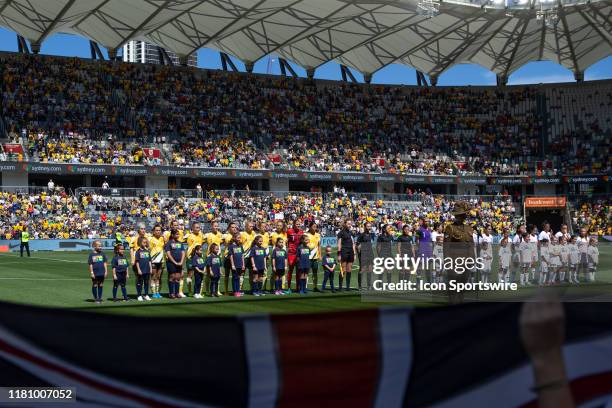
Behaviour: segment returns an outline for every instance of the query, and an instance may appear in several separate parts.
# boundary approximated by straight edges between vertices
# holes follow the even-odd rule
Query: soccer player
[[[549,266],[549,284],[555,284],[561,268],[562,263],[561,262],[561,255],[557,237],[553,237],[549,250],[549,255],[550,259]]]
[[[193,249],[193,254],[191,260],[191,265],[194,271],[195,284],[194,291],[194,298],[198,299],[202,299],[201,290],[202,283],[204,279],[204,275],[206,272],[206,262],[203,257],[203,251],[201,245],[196,245]]]
[[[490,279],[492,262],[493,258],[492,246],[486,241],[482,241],[481,246],[480,252],[480,256],[483,260],[483,267],[481,277],[482,275],[482,282],[488,283]]]
[[[298,255],[297,249],[299,245],[304,232],[300,227],[300,220],[296,218],[293,221],[292,228],[287,230],[287,240],[288,260],[287,283],[287,293],[291,293],[291,284],[293,272],[297,269],[297,263]],[[298,283],[297,281],[300,278],[296,276],[296,289],[297,291]]]
[[[218,288],[221,275],[221,266],[222,264],[220,254],[220,246],[214,242],[209,249],[209,254],[206,261],[206,266],[208,273],[210,277],[210,293],[212,297],[219,297],[219,288]]]
[[[414,241],[412,234],[411,226],[408,224],[404,224],[402,228],[402,233],[397,239],[397,252],[403,259],[404,255],[411,257],[415,257],[415,251],[413,243]],[[410,280],[410,270],[402,268],[399,273],[399,280]]]
[[[180,298],[179,293],[180,283],[184,261],[185,261],[185,250],[183,244],[179,241],[181,233],[176,228],[170,231],[168,242],[165,244],[164,249],[166,257],[166,268],[168,272],[169,284],[169,297],[172,299]]]
[[[135,275],[137,276],[137,272],[136,261],[135,257],[136,253],[140,248],[139,246],[140,238],[147,238],[146,228],[144,223],[139,223],[138,228],[136,234],[130,238],[130,257],[132,269]]]
[[[251,265],[252,271],[252,291],[255,296],[261,296],[265,295],[262,290],[263,286],[263,277],[266,272],[266,263],[267,257],[266,250],[263,246],[263,239],[261,236],[257,235],[250,250]]]
[[[309,226],[308,232],[305,233],[305,235],[308,239],[308,244],[311,251],[310,255],[311,257],[311,269],[313,276],[313,282],[314,292],[319,292],[318,285],[318,266],[321,259],[321,246],[320,248],[321,237],[318,231],[318,226],[315,221],[312,221]]]
[[[307,294],[307,281],[308,273],[310,269],[311,265],[311,259],[310,255],[311,251],[309,244],[308,237],[302,234],[297,250],[297,256],[298,274],[299,272],[298,281],[297,292],[301,294]]]
[[[522,234],[522,241],[519,245],[519,254],[521,266],[521,270],[520,281],[521,286],[525,286],[529,284],[529,270],[533,262],[532,257],[532,246],[530,243],[530,234],[526,232]]]
[[[577,236],[572,236],[568,245],[569,249],[569,263],[568,265],[569,275],[568,279],[570,283],[579,283],[578,276],[578,267],[580,260],[580,256],[577,244]]]
[[[588,274],[588,279],[586,279],[590,282],[595,282],[598,263],[599,263],[599,251],[597,247],[598,243],[597,238],[590,238],[589,242],[589,246],[587,249]]]
[[[245,258],[251,258],[251,248],[253,245],[256,235],[257,235],[253,227],[253,223],[248,220],[245,223],[245,229],[241,233],[241,241],[245,254]],[[248,275],[249,282],[251,286],[251,293],[254,289],[253,284],[254,280],[252,262],[247,262],[246,268]]]
[[[385,258],[392,258],[393,227],[389,224],[382,226],[382,233],[378,235],[376,246],[376,250],[378,257]],[[392,279],[392,270],[386,270],[384,274],[386,278],[387,283],[391,283]]]
[[[93,252],[89,254],[88,261],[89,271],[92,281],[92,292],[95,303],[99,304],[102,302],[103,286],[104,281],[107,275],[107,260],[106,256],[102,251],[102,243],[99,241],[93,241]]]
[[[282,290],[282,278],[285,273],[287,261],[287,252],[284,246],[284,239],[279,236],[276,240],[274,249],[273,249],[271,257],[272,261],[272,269],[274,280],[275,295],[281,295],[285,293]]]
[[[149,289],[152,266],[148,240],[146,237],[139,237],[138,242],[138,249],[135,254],[136,278],[137,297],[138,301],[144,301],[142,300],[150,301],[149,293]],[[144,298],[142,295],[144,292]]]
[[[230,222],[226,231],[222,237],[222,241],[224,248],[224,295],[230,295],[228,290],[230,278],[233,269],[231,265],[229,250],[229,247],[238,231],[238,226],[236,222]],[[233,289],[234,296],[237,296]],[[233,286],[233,280],[232,282],[232,288]]]
[[[558,248],[561,265],[559,272],[559,279],[560,283],[566,282],[565,281],[566,272],[568,272],[568,282],[572,284],[572,273],[569,267],[569,257],[570,249],[568,246],[567,240],[563,237],[559,240],[559,246]]]
[[[513,251],[512,261],[510,275],[510,282],[516,282],[516,273],[521,273],[521,269],[519,249],[519,245],[521,244],[523,235],[526,231],[526,228],[524,224],[518,226],[514,236],[513,237],[511,243],[511,248]]]
[[[152,298],[157,299],[161,299],[161,286],[163,269],[164,249],[164,239],[162,235],[162,229],[161,225],[157,224],[153,228],[152,234],[149,238],[152,265],[151,286]]]
[[[187,245],[186,261],[187,267],[187,276],[186,280],[187,286],[187,294],[191,293],[192,289],[193,276],[194,272],[193,268],[191,264],[191,259],[194,254],[194,250],[197,245],[201,246],[204,244],[205,236],[201,231],[201,226],[199,222],[194,222],[191,224],[191,228],[190,232],[185,235],[185,241]],[[183,297],[187,296],[182,289],[179,296]],[[219,231],[219,243],[221,239],[220,237],[221,233]]]
[[[588,264],[587,253],[589,241],[588,232],[586,228],[582,227],[579,231],[579,235],[576,239],[576,243],[578,250],[580,256],[578,266],[576,272],[576,282],[574,283],[579,283],[578,277],[580,276],[580,272],[582,272],[586,278],[588,270]]]
[[[438,260],[432,272],[432,282],[443,282],[444,245],[443,244],[444,234],[436,234],[436,240],[434,243],[433,251],[433,255],[434,259]],[[489,266],[489,274],[490,272],[490,264]]]
[[[509,270],[511,262],[512,255],[512,251],[508,243],[508,238],[503,238],[500,243],[500,247],[498,252],[499,258],[499,268],[498,279],[500,283],[506,282],[507,284],[509,281]]]
[[[125,258],[125,249],[122,243],[115,246],[115,255],[112,260],[111,264],[113,276],[113,301],[118,301],[117,296],[118,288],[121,287],[121,291],[123,296],[123,301],[128,301],[127,289],[126,288],[126,282],[129,277],[128,266],[128,262]]]
[[[548,273],[550,265],[550,253],[549,240],[547,236],[543,236],[540,241],[540,268],[539,285],[541,286],[545,285],[548,281]],[[548,235],[552,237],[552,234]]]
[[[238,297],[244,296],[240,289],[242,280],[245,272],[245,267],[244,250],[241,241],[241,236],[237,231],[229,242],[227,249],[228,257],[230,264],[233,296]]]
[[[346,275],[346,288],[348,291],[350,287],[351,273],[353,264],[355,257],[356,249],[351,230],[352,224],[351,220],[347,218],[344,220],[343,227],[337,235],[338,241],[338,256],[340,259],[340,269],[338,290],[342,292],[343,286],[343,281]]]
[[[324,277],[322,285],[322,292],[326,291],[326,285],[328,281],[329,281],[332,294],[335,293],[334,282],[334,274],[337,262],[332,253],[332,249],[330,245],[325,248],[325,255],[322,260],[322,265],[324,272]]]

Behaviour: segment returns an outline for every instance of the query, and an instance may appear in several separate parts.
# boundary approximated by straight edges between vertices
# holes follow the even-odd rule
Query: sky
[[[547,61],[537,61],[526,64],[511,75],[508,82],[509,85],[565,82],[574,82],[573,73],[555,62]],[[438,80],[438,85],[496,85],[495,73],[475,64],[459,64],[442,73]],[[82,37],[65,34],[56,34],[51,36],[42,44],[41,54],[82,57],[90,58],[89,41]],[[405,65],[391,64],[374,74],[372,83],[416,85],[416,74],[414,69]],[[612,55],[594,64],[585,71],[585,80],[612,79]],[[198,64],[200,68],[220,69],[221,65],[218,51],[209,49],[201,49],[198,53]],[[280,74],[278,59],[274,56],[261,58],[255,65],[254,72],[263,73]],[[340,66],[334,62],[330,62],[317,69],[315,78],[337,80],[341,79]],[[16,34],[0,27],[0,51],[17,51],[17,45]],[[306,71],[295,64],[291,64],[298,75],[304,77]],[[232,58],[239,70],[244,71],[244,65],[236,59]],[[363,82],[363,76],[353,69],[353,73],[358,81]]]

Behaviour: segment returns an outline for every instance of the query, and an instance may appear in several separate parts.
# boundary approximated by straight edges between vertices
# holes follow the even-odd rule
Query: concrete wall
[[[289,191],[289,179],[280,179],[270,178],[269,183],[269,190],[272,191],[277,191],[281,192],[285,191]]]
[[[145,179],[145,188],[147,192],[153,192],[157,190],[168,190],[168,177],[164,176],[147,176]],[[181,186],[176,186],[179,187]]]

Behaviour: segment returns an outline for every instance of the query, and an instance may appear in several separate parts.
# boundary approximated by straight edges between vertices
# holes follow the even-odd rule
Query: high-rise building
[[[139,63],[156,64],[160,64],[164,57],[162,54],[165,52],[174,65],[180,65],[178,56],[173,52],[164,50],[156,45],[142,41],[133,40],[126,43],[123,47],[123,61],[126,62]],[[197,67],[197,53],[194,53],[188,57],[188,66]]]

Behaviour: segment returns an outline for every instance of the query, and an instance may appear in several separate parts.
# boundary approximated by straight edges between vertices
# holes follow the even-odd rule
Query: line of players
[[[266,223],[245,222],[244,231],[239,232],[237,223],[230,223],[225,233],[220,232],[217,221],[212,223],[210,232],[204,234],[199,223],[193,223],[189,232],[184,230],[181,223],[175,220],[164,233],[158,224],[149,235],[142,225],[134,236],[126,238],[125,229],[116,233],[115,255],[111,263],[113,278],[113,298],[117,300],[117,292],[121,288],[123,299],[127,299],[125,284],[131,268],[136,278],[137,299],[143,301],[161,297],[162,275],[165,266],[168,276],[169,298],[182,298],[192,293],[195,298],[201,298],[205,287],[211,296],[221,296],[219,285],[222,275],[225,283],[223,294],[241,297],[245,279],[250,283],[250,293],[256,296],[264,295],[266,290],[277,295],[291,293],[292,277],[296,277],[295,291],[306,294],[310,272],[314,291],[325,290],[328,282],[332,291],[351,288],[351,273],[356,254],[359,259],[358,288],[372,287],[372,261],[375,255],[373,242],[376,242],[376,255],[380,257],[392,257],[392,246],[402,255],[443,258],[443,236],[438,229],[430,233],[425,224],[415,235],[409,226],[404,226],[400,235],[395,236],[392,227],[386,226],[377,237],[372,232],[372,223],[365,223],[362,232],[355,237],[350,220],[346,220],[338,235],[338,259],[334,258],[331,247],[326,247],[323,254],[316,222],[311,223],[307,231],[301,230],[301,220],[295,220],[288,230],[283,222],[277,222],[271,234]],[[498,277],[500,282],[518,282],[522,285],[538,284],[578,283],[581,273],[585,281],[594,281],[599,257],[596,240],[588,238],[586,230],[582,229],[579,236],[570,237],[565,226],[554,236],[550,230],[550,225],[545,223],[541,233],[533,226],[520,226],[512,238],[505,231],[499,246],[499,270]],[[476,255],[484,259],[484,270],[470,274],[470,281],[480,280],[486,282],[490,280],[492,261],[492,235],[490,230],[474,237]],[[89,260],[94,299],[101,301],[102,286],[106,272],[106,257],[101,251],[101,243],[96,243]],[[443,276],[440,271],[418,270],[416,280],[441,281]],[[318,285],[319,263],[324,270],[324,279],[320,290]],[[400,270],[399,279],[411,279],[412,273]],[[336,266],[339,266],[338,285],[334,286]],[[386,273],[387,282],[392,280],[391,273]],[[124,255],[129,247],[129,261]],[[361,282],[364,275],[368,282]]]
[[[123,300],[128,300],[126,285],[131,270],[136,280],[136,292],[138,301],[147,301],[161,297],[163,269],[167,271],[169,299],[185,298],[190,294],[195,298],[201,298],[205,287],[213,297],[222,295],[220,285],[221,277],[225,277],[223,295],[244,296],[243,286],[246,280],[250,283],[250,293],[256,296],[263,296],[268,291],[276,295],[291,294],[292,278],[296,278],[295,292],[307,294],[308,277],[311,272],[314,291],[326,291],[328,282],[331,291],[335,292],[334,275],[338,264],[330,246],[322,252],[320,236],[316,222],[311,223],[307,231],[300,228],[301,222],[296,219],[288,230],[283,222],[277,222],[274,231],[270,233],[265,222],[255,224],[246,220],[243,231],[239,231],[237,222],[230,223],[225,233],[220,232],[218,222],[212,222],[210,232],[202,233],[200,223],[194,222],[187,232],[180,221],[173,220],[165,232],[158,224],[148,234],[144,225],[140,225],[135,235],[129,238],[125,227],[115,233],[115,253],[110,265],[113,279],[113,299],[118,300],[117,296],[120,289]],[[92,279],[92,293],[97,304],[102,301],[103,283],[108,274],[107,257],[103,254],[101,242],[96,241],[88,259],[89,273]],[[318,286],[319,263],[324,270],[324,278],[320,290]],[[129,260],[125,253],[129,247]],[[229,292],[230,281],[232,286]]]
[[[518,283],[524,287],[532,284],[549,285],[564,283],[579,284],[581,276],[585,282],[594,282],[599,261],[598,239],[588,236],[586,228],[581,228],[578,235],[570,235],[566,224],[561,226],[561,230],[555,234],[551,231],[549,223],[545,222],[540,233],[535,225],[520,225],[512,239],[505,233],[500,243],[499,253],[500,263],[500,270],[498,277],[500,282],[517,282],[516,274],[519,278]],[[490,256],[487,250],[486,257]]]

